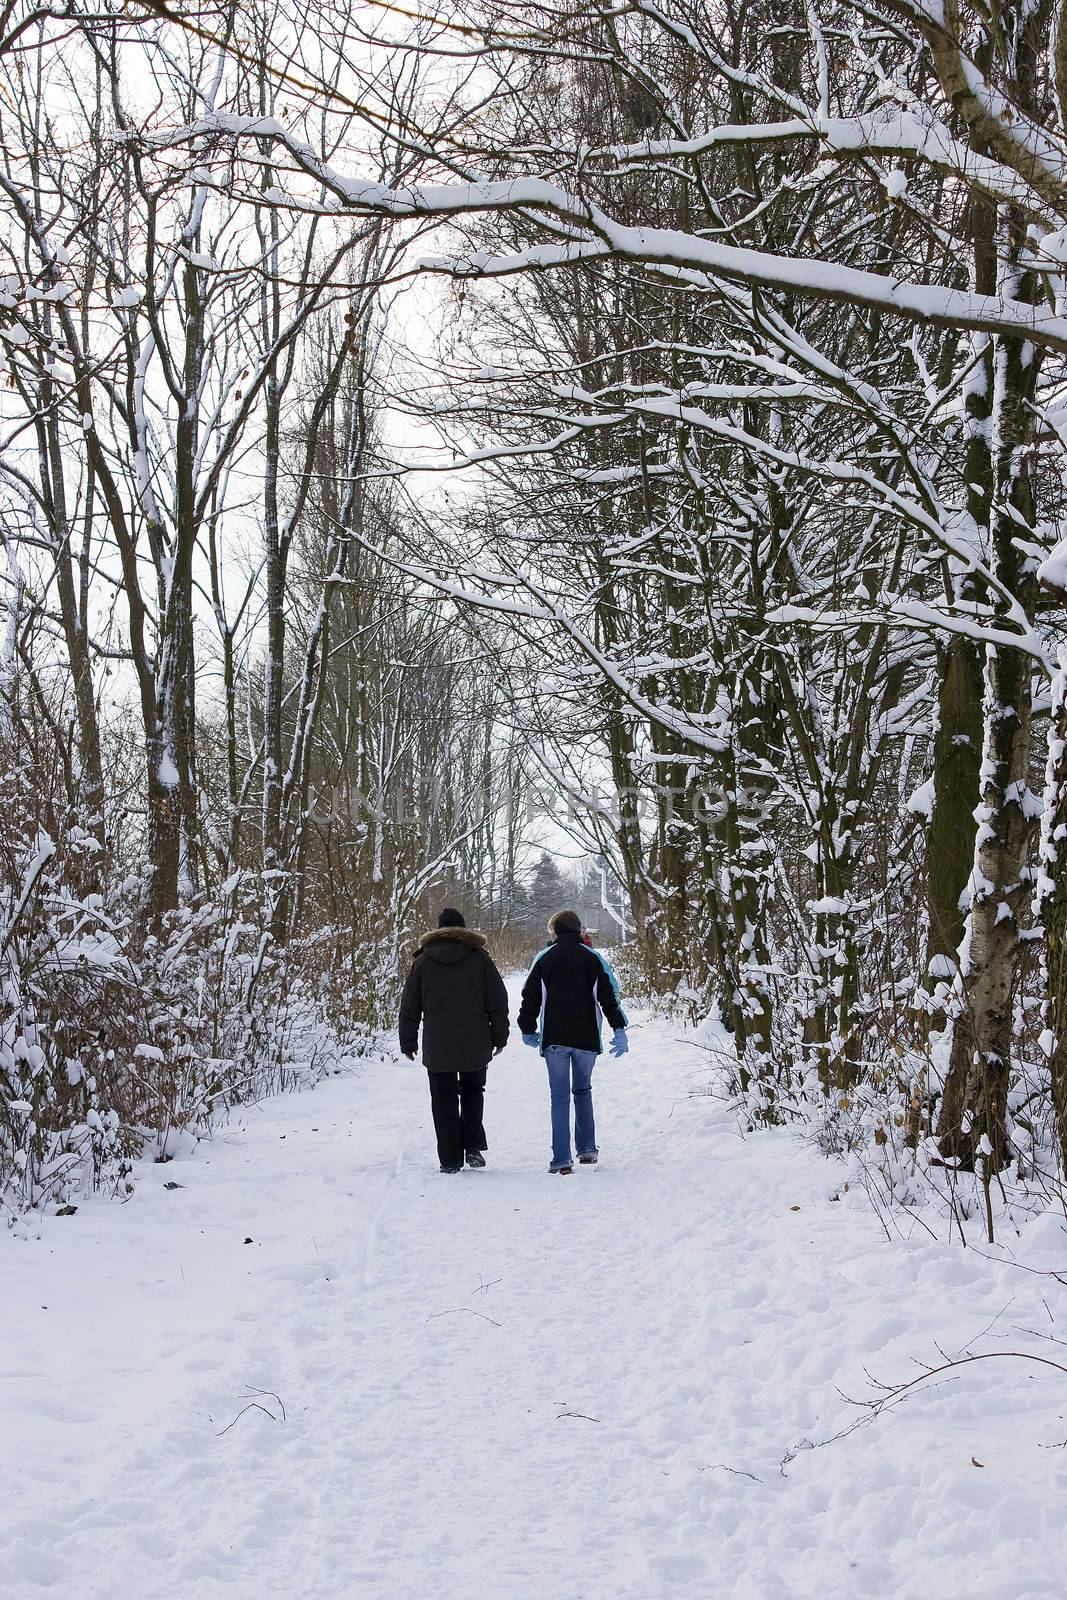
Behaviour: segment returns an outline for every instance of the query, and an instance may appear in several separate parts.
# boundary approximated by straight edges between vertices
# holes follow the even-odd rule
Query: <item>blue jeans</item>
[[[570,1104],[573,1093],[575,1146],[579,1157],[597,1154],[591,1085],[591,1078],[596,1059],[595,1052],[548,1045],[544,1052],[550,1082],[552,1133],[552,1171],[571,1164]]]

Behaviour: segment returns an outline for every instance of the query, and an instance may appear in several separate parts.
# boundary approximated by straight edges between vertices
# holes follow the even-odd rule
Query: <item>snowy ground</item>
[[[893,1382],[966,1347],[1066,1356],[1067,1302],[1058,1282],[941,1242],[889,1243],[871,1214],[830,1198],[833,1171],[786,1132],[741,1140],[727,1110],[699,1092],[708,1076],[697,1052],[660,1024],[641,1027],[624,1061],[602,1060],[595,1079],[602,1165],[549,1177],[547,1089],[540,1060],[516,1042],[492,1068],[487,1105],[490,1169],[449,1179],[437,1173],[422,1069],[390,1062],[267,1105],[193,1157],[144,1170],[130,1204],[89,1203],[73,1218],[42,1218],[37,1237],[1,1240],[0,1428],[4,1449],[0,1584],[4,1600],[36,1596],[410,1600],[571,1595],[590,1600],[930,1600],[1061,1600],[1066,1592],[1067,1375],[1023,1360],[983,1360],[843,1438],[871,1390],[864,1371]],[[1067,1236],[1052,1217],[1030,1225],[1027,1261],[1067,1267]]]

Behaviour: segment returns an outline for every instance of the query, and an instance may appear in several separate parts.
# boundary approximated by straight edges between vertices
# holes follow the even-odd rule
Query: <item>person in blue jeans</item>
[[[574,1105],[574,1140],[580,1164],[594,1164],[598,1161],[591,1081],[596,1059],[602,1049],[600,1019],[603,1014],[614,1032],[610,1050],[616,1058],[627,1052],[626,1017],[614,976],[605,958],[582,941],[581,919],[571,910],[557,911],[549,922],[550,944],[536,956],[523,988],[518,1021],[524,1044],[540,1050],[546,1062],[551,1093],[552,1149],[550,1172],[565,1175],[573,1172],[571,1149],[571,1100]]]

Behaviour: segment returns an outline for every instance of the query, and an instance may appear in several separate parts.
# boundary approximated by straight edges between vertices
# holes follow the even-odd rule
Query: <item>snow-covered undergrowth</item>
[[[1067,1232],[1051,1210],[983,1249],[923,1230],[889,1240],[859,1191],[840,1192],[838,1168],[788,1125],[741,1136],[734,1108],[708,1092],[707,1058],[677,1026],[639,1015],[628,1058],[601,1061],[594,1078],[601,1163],[564,1179],[548,1176],[548,1105],[542,1063],[516,1040],[489,1071],[487,1171],[446,1178],[438,1174],[423,1071],[368,1054],[361,1071],[236,1112],[217,1138],[161,1167],[146,1161],[127,1205],[90,1198],[75,1219],[28,1213],[3,1241],[0,1368],[8,1461],[0,1555],[4,1598],[178,1594],[185,1600],[461,1600],[484,1592],[521,1600],[568,1592],[597,1600],[881,1600],[1057,1600],[1062,1593],[1067,1373],[1062,1355]]]
[[[16,857],[9,891],[2,895],[4,977],[0,1008],[0,1209],[9,1222],[28,1208],[76,1206],[90,1193],[123,1197],[132,1191],[136,1159],[145,1152],[165,1164],[179,1135],[195,1142],[233,1108],[282,1090],[305,1087],[355,1054],[361,1045],[331,1005],[330,989],[299,946],[279,958],[267,938],[254,882],[237,873],[218,896],[172,914],[158,934],[145,937],[136,895],[78,890],[78,844],[66,833],[61,849],[43,832]]]
[[[705,1055],[709,1093],[731,1105],[741,1130],[749,1135],[768,1127],[787,1125],[825,1155],[836,1193],[863,1197],[891,1233],[908,1235],[917,1228],[967,1244],[1014,1233],[1018,1226],[1052,1208],[1063,1214],[1067,1202],[1052,1116],[1047,1069],[1041,1064],[1014,1061],[1011,1070],[1006,1128],[1010,1161],[997,1173],[980,1160],[972,1172],[944,1154],[933,1132],[943,1067],[936,1038],[927,1053],[887,1048],[882,1059],[862,1063],[854,1086],[825,1093],[816,1067],[797,1060],[773,1077],[760,1076],[756,1063],[739,1061],[731,1036],[714,1014],[693,1030],[692,1039]],[[665,1015],[677,1018],[679,1008],[673,1003]]]

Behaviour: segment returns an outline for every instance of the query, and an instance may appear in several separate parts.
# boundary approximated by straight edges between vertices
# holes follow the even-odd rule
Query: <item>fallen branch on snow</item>
[[[269,1408],[254,1400],[244,1406],[226,1427],[216,1433],[216,1437],[221,1437],[232,1429],[249,1410],[258,1410],[268,1417],[272,1422],[286,1422],[286,1412],[284,1404],[278,1395],[272,1391],[265,1391],[246,1384],[246,1392],[272,1399],[276,1402],[280,1410],[281,1416],[275,1416]]]

